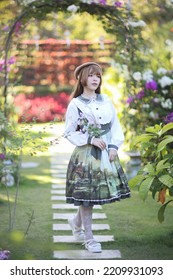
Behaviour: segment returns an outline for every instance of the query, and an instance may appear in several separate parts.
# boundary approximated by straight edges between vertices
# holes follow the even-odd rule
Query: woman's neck
[[[84,92],[83,90],[82,96],[88,98],[92,98],[96,96],[96,95],[95,91],[91,91],[84,89]]]

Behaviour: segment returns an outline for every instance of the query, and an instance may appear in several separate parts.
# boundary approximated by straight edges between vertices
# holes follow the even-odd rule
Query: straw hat
[[[75,69],[74,74],[75,78],[78,79],[79,74],[82,68],[83,68],[90,65],[95,65],[99,67],[102,72],[102,69],[100,65],[94,62],[87,62],[85,63],[84,63],[80,65]]]

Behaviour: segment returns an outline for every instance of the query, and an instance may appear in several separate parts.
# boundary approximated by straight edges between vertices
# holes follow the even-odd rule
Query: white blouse
[[[87,144],[89,136],[87,132],[84,133],[76,130],[78,126],[79,113],[78,108],[82,111],[83,115],[89,120],[87,121],[97,124],[104,124],[109,123],[111,124],[109,144],[108,142],[107,145],[108,148],[118,149],[124,141],[124,135],[114,107],[107,95],[103,94],[97,94],[96,99],[92,99],[90,100],[85,98],[81,96],[72,99],[69,104],[67,109],[65,121],[65,129],[64,136],[73,144],[77,146],[82,146]]]

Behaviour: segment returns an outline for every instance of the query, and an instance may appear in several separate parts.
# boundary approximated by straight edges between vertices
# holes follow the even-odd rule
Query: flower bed
[[[52,94],[45,96],[38,96],[35,94],[21,94],[17,95],[14,99],[14,106],[15,106],[18,117],[18,121],[21,122],[25,121],[26,122],[33,122],[33,120],[35,120],[42,123],[51,121],[56,120],[63,121],[69,99],[69,95],[67,93],[63,92],[62,93],[56,94]]]
[[[125,106],[123,112],[125,116],[124,121],[125,126],[127,131],[134,131],[134,135],[137,135],[141,133],[144,133],[147,126],[152,126],[156,124],[164,123],[168,123],[172,120],[173,96],[173,86],[172,71],[164,68],[160,68],[154,72],[150,69],[143,72],[136,72],[132,73],[131,82],[130,95],[124,102]]]

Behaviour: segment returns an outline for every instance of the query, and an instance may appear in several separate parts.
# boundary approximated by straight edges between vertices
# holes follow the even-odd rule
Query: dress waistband
[[[111,123],[107,123],[105,124],[101,124],[101,130],[103,130],[100,135],[102,136],[103,135],[110,131],[111,127]]]
[[[101,159],[102,150],[100,148],[93,145],[91,151],[91,155],[96,159],[102,160]],[[107,123],[105,124],[101,124],[101,129],[102,131],[100,135],[101,136],[109,132],[111,128],[111,123]]]

